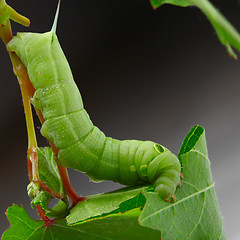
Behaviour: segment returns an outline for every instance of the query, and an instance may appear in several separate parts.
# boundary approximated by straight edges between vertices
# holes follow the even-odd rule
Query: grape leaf
[[[48,207],[49,201],[54,197],[44,190],[40,188],[39,184],[31,182],[28,186],[28,193],[30,198],[32,198],[31,205],[40,205],[45,211],[48,216],[55,217],[65,217],[68,212],[68,203],[66,194],[64,191],[63,185],[55,158],[52,150],[50,147],[40,148],[37,151],[38,156],[38,160],[39,178],[53,191],[63,197],[54,208],[51,209]]]
[[[21,236],[21,239],[64,239],[68,238],[73,239],[142,239],[160,239],[164,240],[171,239],[217,239],[224,240],[225,238],[220,210],[218,204],[211,173],[210,164],[208,157],[204,129],[199,126],[195,126],[187,135],[179,152],[179,157],[182,164],[182,171],[184,178],[182,181],[182,187],[177,189],[176,194],[176,203],[170,203],[166,202],[148,186],[132,188],[125,188],[114,192],[89,196],[88,201],[80,203],[72,209],[70,214],[66,220],[55,220],[55,224],[46,229],[42,221],[38,222],[30,218],[27,214],[24,209],[15,205],[7,210],[7,215],[12,226],[9,230],[4,233],[3,240],[16,239],[14,236]],[[25,234],[20,234],[22,230]]]
[[[8,208],[6,212],[6,214],[10,223],[11,223],[11,227],[3,234],[2,239],[5,240],[11,240],[28,239],[32,235],[34,231],[41,227],[42,224],[43,226],[43,223],[39,221],[36,221],[30,218],[24,208],[17,205],[13,204],[13,206]]]
[[[47,147],[43,148],[39,148],[38,153],[38,159],[39,175],[41,180],[47,185],[55,192],[59,193],[60,195],[64,195],[64,190],[61,178],[56,161],[55,160],[54,154],[51,148],[50,147]]]
[[[186,239],[192,240],[199,239],[224,240],[225,238],[222,219],[215,190],[210,167],[210,162],[208,158],[205,136],[205,132],[203,128],[199,126],[195,126],[186,137],[180,150],[179,155],[182,165],[182,172],[184,177],[181,188],[178,188],[176,192],[176,203],[168,203],[164,201],[154,192],[147,192],[145,189],[144,196],[146,197],[147,201],[142,213],[139,218],[140,224],[144,226],[159,230],[162,234],[162,239],[179,239],[177,240]]]
[[[73,208],[67,218],[68,225],[69,224],[85,221],[91,219],[101,218],[107,216],[118,213],[124,213],[133,209],[138,208],[143,208],[145,204],[146,200],[144,196],[143,197],[142,192],[146,187],[139,187],[135,188],[124,188],[117,191],[112,192],[103,194],[98,194],[90,196],[87,196],[87,200],[78,203],[78,205]]]
[[[229,54],[235,58],[237,58],[237,57],[232,48],[233,47],[240,51],[240,35],[235,29],[221,13],[207,0],[150,0],[153,7],[157,8],[164,4],[170,4],[184,7],[191,6],[195,6],[199,8],[206,16],[209,20],[215,29],[219,39],[222,44],[226,47]]]
[[[55,223],[48,227],[45,226],[43,221],[36,221],[30,218],[23,207],[15,205],[13,207],[9,207],[7,213],[8,218],[12,225],[3,235],[2,238],[4,240],[40,240],[64,240],[68,239],[81,240],[121,240],[125,239],[140,240],[144,240],[147,238],[153,240],[159,240],[161,235],[159,231],[144,227],[141,227],[138,223],[137,217],[131,216],[131,214],[126,213],[126,217],[124,214],[120,217],[115,217],[113,216],[109,218],[88,222],[71,226],[67,225],[66,220],[55,220]]]

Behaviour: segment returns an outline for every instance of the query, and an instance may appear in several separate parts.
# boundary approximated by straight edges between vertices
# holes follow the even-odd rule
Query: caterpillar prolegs
[[[153,183],[156,190],[162,198],[173,195],[180,180],[180,171],[181,167],[178,158],[166,148],[158,144],[151,141],[126,140],[122,141],[108,137],[93,124],[84,108],[81,96],[75,83],[68,63],[61,48],[54,30],[43,34],[33,33],[19,33],[9,42],[8,47],[9,51],[15,52],[20,58],[27,68],[30,80],[36,90],[33,97],[32,102],[35,108],[40,110],[45,120],[42,126],[41,131],[42,135],[53,142],[59,150],[58,157],[58,162],[61,166],[75,169],[86,173],[92,180],[110,180],[121,183],[125,185],[135,185],[143,183]]]

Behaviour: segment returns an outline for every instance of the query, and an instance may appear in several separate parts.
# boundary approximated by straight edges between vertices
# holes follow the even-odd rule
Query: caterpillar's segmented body
[[[30,80],[36,90],[32,100],[33,105],[40,110],[44,117],[45,121],[42,127],[41,132],[43,136],[52,141],[59,150],[58,160],[60,165],[78,170],[84,172],[94,180],[112,180],[127,185],[135,185],[146,182],[153,183],[157,192],[164,198],[169,194],[173,195],[180,180],[180,164],[178,158],[167,149],[160,145],[150,141],[127,140],[123,141],[118,140],[108,137],[92,123],[83,105],[80,93],[75,83],[68,63],[61,48],[55,33],[51,31],[43,34],[31,33],[19,33],[8,45],[8,49],[16,53],[21,59],[27,68]]]

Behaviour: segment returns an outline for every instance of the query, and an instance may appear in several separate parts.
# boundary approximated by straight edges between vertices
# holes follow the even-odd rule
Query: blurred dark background
[[[199,124],[205,127],[212,169],[224,221],[225,230],[229,240],[240,239],[239,220],[240,207],[239,203],[240,193],[239,187],[240,151],[240,94],[240,63],[229,57],[224,47],[220,44],[212,27],[203,14],[197,8],[183,8],[166,5],[154,11],[147,0],[63,1],[61,8],[57,32],[61,44],[71,66],[74,76],[83,98],[85,106],[94,123],[108,135],[120,139],[129,139],[152,140],[160,143],[177,153],[185,136],[192,126]],[[0,124],[1,148],[0,190],[1,194],[0,215],[0,233],[8,227],[8,222],[3,212],[13,203],[22,204],[33,216],[26,190],[28,182],[26,162],[27,139],[25,121],[19,86],[12,72],[11,63],[2,43],[0,47],[1,56],[0,60],[1,68],[0,108],[1,112]],[[25,0],[17,1],[11,0],[7,2],[18,11],[31,19],[31,27],[27,29],[17,24],[13,24],[14,33],[21,31],[45,32],[50,30],[54,18],[57,0],[45,0],[37,1]],[[122,186],[113,182],[93,183],[83,174],[74,171],[70,171],[73,184],[79,194],[84,195],[110,191]],[[211,0],[240,32],[240,6],[238,0]],[[40,146],[46,145],[47,141],[38,135]],[[36,117],[36,129],[39,133],[40,124]]]

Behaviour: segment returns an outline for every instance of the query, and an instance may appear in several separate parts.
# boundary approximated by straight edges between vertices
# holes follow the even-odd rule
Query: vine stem
[[[240,35],[236,29],[234,27],[221,13],[211,2],[210,0],[186,0],[182,1],[178,0],[179,1],[173,0],[150,0],[151,3],[153,7],[153,9],[156,9],[164,4],[169,4],[178,6],[183,7],[194,6],[200,9],[205,15],[211,23],[216,32],[218,37],[220,41],[226,48],[228,52],[228,54],[236,60],[237,60],[237,56],[232,48],[233,47],[240,51]]]
[[[231,45],[237,49],[239,52],[240,50],[240,35],[228,20],[207,0],[188,0],[189,3],[196,6],[197,7],[205,14],[215,29],[219,38],[219,39],[223,45],[225,45],[228,51],[228,52],[233,58],[237,59],[237,57],[231,48]]]
[[[69,178],[68,173],[66,168],[61,166],[58,164],[59,173],[60,173],[62,180],[64,188],[67,194],[71,200],[72,202],[72,206],[74,206],[79,202],[83,201],[87,198],[83,197],[80,197],[74,190],[69,180]]]
[[[46,184],[41,181],[39,177],[38,164],[38,158],[36,150],[38,148],[33,119],[30,98],[32,98],[35,92],[35,89],[32,84],[29,78],[28,74],[27,69],[18,56],[13,52],[8,51],[13,67],[14,74],[16,75],[19,83],[22,95],[26,121],[28,137],[28,142],[27,163],[29,175],[29,180],[35,182],[40,182],[43,189],[47,191],[55,197],[62,198],[62,196],[58,196],[58,194],[53,192]],[[13,36],[11,28],[10,19],[11,19],[25,26],[29,26],[30,22],[27,18],[19,14],[13,9],[5,3],[5,0],[0,0],[0,37],[6,46]],[[78,202],[84,200],[85,198],[79,197],[72,187],[69,178],[66,168],[62,167],[58,165],[58,166],[63,183],[63,187],[74,205]],[[50,221],[45,214],[42,208],[38,204],[36,207],[38,212],[40,216],[46,223]],[[37,109],[35,109],[40,120],[43,125],[45,120],[41,112]],[[51,141],[50,144],[56,157],[59,151]]]
[[[54,224],[54,220],[49,219],[46,215],[44,211],[40,205],[36,205],[37,210],[39,214],[39,215],[43,221],[44,221],[46,226],[48,227],[52,224]]]

